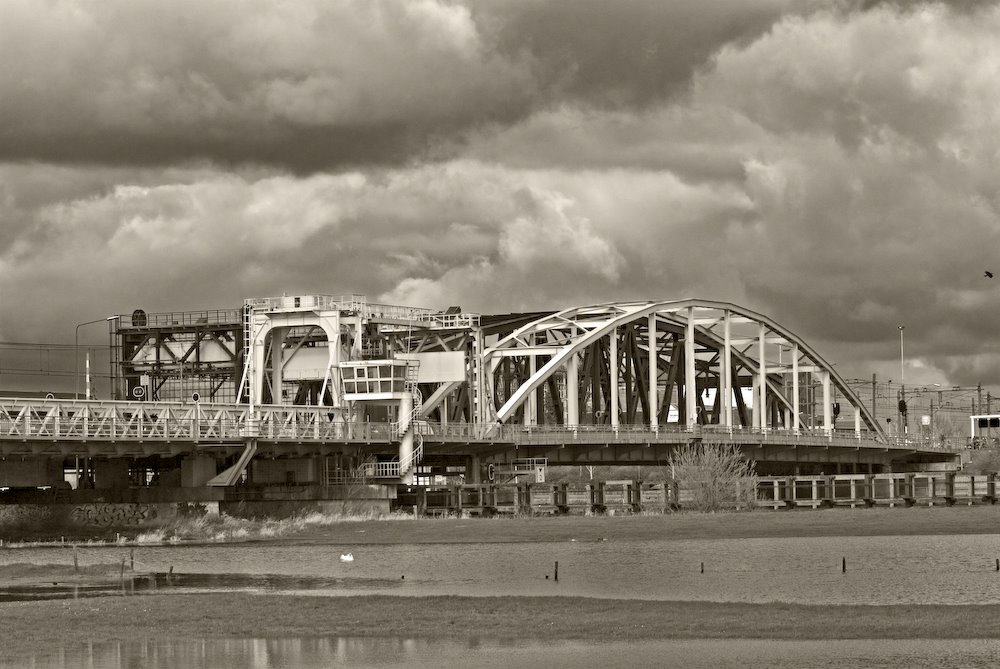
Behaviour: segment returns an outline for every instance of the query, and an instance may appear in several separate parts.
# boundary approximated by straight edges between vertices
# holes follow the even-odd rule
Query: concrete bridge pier
[[[471,455],[466,458],[465,471],[465,482],[471,484],[478,484],[482,482],[482,466],[479,456],[475,455]]]
[[[95,488],[100,489],[128,488],[131,484],[129,473],[129,459],[125,458],[96,459],[93,463]]]

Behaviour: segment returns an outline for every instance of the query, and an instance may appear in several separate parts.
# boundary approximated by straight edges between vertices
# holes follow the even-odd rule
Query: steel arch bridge
[[[481,355],[484,401],[478,418],[482,423],[538,425],[644,425],[651,429],[716,425],[722,428],[833,434],[839,417],[853,414],[850,430],[873,441],[886,442],[886,434],[865,405],[833,368],[804,340],[770,318],[731,303],[694,299],[615,303],[570,308],[534,319],[499,339]]]
[[[125,485],[128,471],[167,467],[187,485],[229,485],[251,463],[266,481],[284,481],[288,472],[338,472],[383,466],[395,476],[460,469],[477,481],[483,465],[541,458],[552,464],[662,464],[682,445],[704,439],[737,446],[772,472],[878,469],[955,464],[958,453],[917,435],[888,436],[854,391],[807,342],[771,318],[732,303],[698,299],[608,303],[542,312],[486,315],[368,303],[363,297],[286,296],[246,301],[243,323],[226,321],[224,335],[192,333],[187,318],[117,320],[120,344],[123,389],[134,390],[143,375],[157,382],[162,396],[141,393],[132,401],[0,398],[0,487],[16,473],[13,457],[36,467],[64,468],[81,457],[96,460],[79,471],[107,467],[106,479]],[[193,356],[204,378],[231,378],[236,401],[227,403],[186,398],[162,399]]]

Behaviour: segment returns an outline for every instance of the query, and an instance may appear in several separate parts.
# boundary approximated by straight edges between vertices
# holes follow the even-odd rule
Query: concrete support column
[[[799,351],[797,343],[792,343],[792,428],[797,435],[800,427],[800,397],[799,374]]]
[[[477,484],[481,483],[481,465],[480,458],[474,454],[466,458],[465,484]]]
[[[185,457],[181,462],[181,487],[198,487],[205,486],[209,480],[216,476],[216,462],[214,458],[209,456],[200,455],[198,456]]]
[[[657,363],[658,355],[657,344],[656,313],[648,315],[647,329],[648,333],[648,402],[650,409],[648,420],[651,429],[658,429],[658,370]]]
[[[759,403],[759,408],[755,413],[759,419],[759,423],[756,426],[762,429],[766,429],[767,423],[766,398],[767,392],[766,343],[766,327],[763,322],[759,324],[758,345],[758,374],[759,378],[758,385],[758,395],[754,401],[755,406]]]
[[[99,459],[94,459],[93,465],[95,484],[96,489],[127,488],[130,486],[129,471],[129,460],[125,458],[113,458],[105,460]]]
[[[616,429],[619,425],[619,394],[618,343],[617,339],[618,333],[618,329],[616,326],[609,335],[609,339],[610,401],[610,418],[612,427]]]
[[[577,353],[572,353],[569,357],[566,367],[566,397],[567,411],[566,424],[575,426],[579,424],[579,390],[578,373],[579,361]]]
[[[759,385],[759,375],[754,373],[751,377],[752,389],[751,394],[752,398],[751,417],[751,426],[755,428],[759,428],[761,422],[760,413],[760,404],[758,400],[760,394],[758,389]]]
[[[854,412],[854,428],[856,436],[860,437],[861,431],[861,412],[859,407],[855,407]]]
[[[697,422],[697,374],[695,362],[695,311],[693,307],[688,307],[684,342],[685,384],[685,398],[687,426],[690,430]]]

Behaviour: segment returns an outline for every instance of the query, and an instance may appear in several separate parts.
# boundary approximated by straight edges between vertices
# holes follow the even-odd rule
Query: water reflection
[[[945,666],[994,667],[1000,660],[1000,640],[872,640],[826,641],[686,640],[620,643],[467,641],[463,642],[402,639],[367,639],[334,637],[297,639],[232,639],[91,643],[83,646],[39,651],[27,657],[0,659],[0,668],[29,666],[39,669],[139,669],[221,669],[251,667],[258,669],[350,667],[370,667],[419,669],[450,666],[508,669],[512,666],[563,668],[625,666],[685,667],[695,669],[765,666],[788,669],[804,666],[824,668],[842,667],[925,668]]]
[[[147,594],[155,591],[178,592],[226,592],[241,591],[267,593],[307,593],[339,591],[355,591],[385,590],[398,587],[399,583],[373,578],[337,578],[275,575],[271,574],[193,574],[168,572],[126,576],[121,580],[98,583],[49,582],[11,585],[0,587],[0,602],[53,600],[58,599],[76,599],[101,596]]]

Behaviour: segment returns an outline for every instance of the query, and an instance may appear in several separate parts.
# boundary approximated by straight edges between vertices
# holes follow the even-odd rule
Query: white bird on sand
[[[340,557],[340,561],[343,562],[352,562],[354,561],[354,557],[352,553],[348,553],[346,554],[342,554]]]

